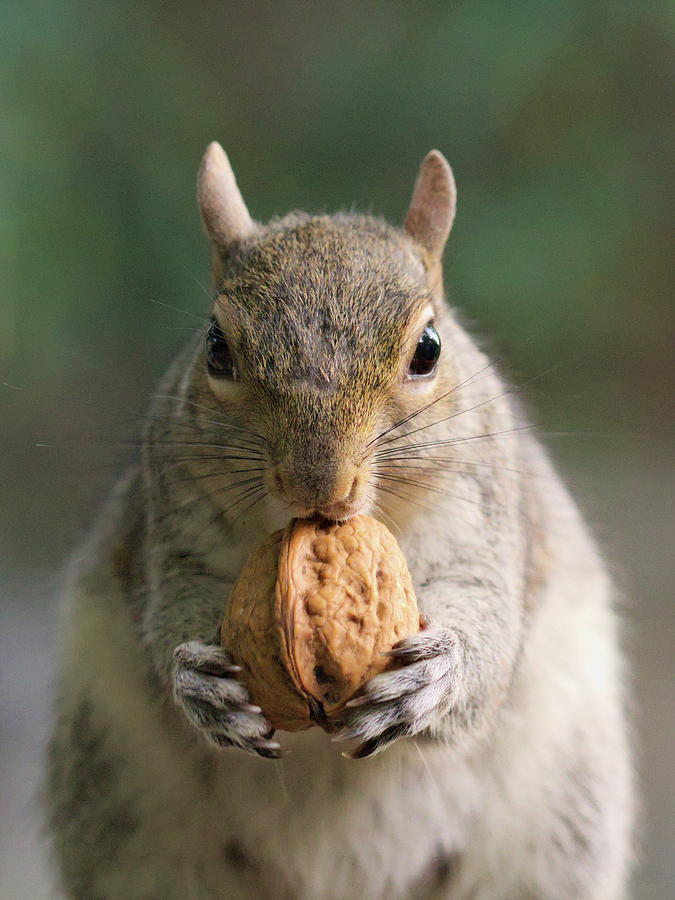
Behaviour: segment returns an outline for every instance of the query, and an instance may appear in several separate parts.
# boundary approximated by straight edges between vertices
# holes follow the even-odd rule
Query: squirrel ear
[[[207,232],[220,252],[227,252],[232,245],[237,243],[249,236],[255,227],[238,187],[227,155],[218,142],[211,142],[207,148],[199,170],[197,182],[197,194],[201,215]]]
[[[456,207],[456,188],[452,170],[443,155],[438,150],[431,150],[425,157],[421,164],[415,185],[412,198],[404,223],[405,230],[427,251],[431,261],[437,262],[441,259],[445,244],[454,220]]]

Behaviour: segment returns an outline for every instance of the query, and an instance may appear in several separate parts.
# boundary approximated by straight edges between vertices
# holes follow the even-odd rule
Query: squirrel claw
[[[371,702],[371,698],[367,695],[361,695],[350,700],[344,705],[348,708],[354,708],[365,704]]]
[[[254,747],[254,752],[259,756],[263,758],[270,759],[278,759],[282,758],[283,753],[279,750],[275,750],[269,749],[264,748]]]
[[[280,759],[287,755],[287,751],[283,751],[279,743],[276,741],[261,739],[257,739],[252,742],[252,748],[256,754],[264,758],[271,759]]]
[[[354,749],[350,751],[345,751],[341,754],[344,758],[352,760],[357,759],[363,759],[377,754],[383,750],[391,743],[401,737],[407,736],[411,734],[411,728],[406,725],[397,725],[389,728],[376,737],[366,740]]]
[[[280,744],[273,740],[274,730],[262,713],[261,707],[251,702],[246,687],[235,677],[241,670],[222,647],[189,640],[178,646],[174,652],[173,687],[175,700],[190,721],[212,745],[218,748],[234,747],[267,758],[278,758],[281,754]]]
[[[280,750],[281,746],[278,742],[269,740],[261,740],[263,739],[254,741],[256,749],[276,750]]]
[[[452,707],[458,673],[457,635],[448,629],[434,628],[399,642],[390,653],[405,664],[375,676],[364,685],[361,695],[349,701],[345,725],[333,739],[337,742],[352,739],[361,741],[358,747],[342,754],[348,759],[359,759],[374,755],[399,738],[416,734],[429,727]]]
[[[395,658],[399,661],[411,663],[421,661],[453,652],[457,644],[457,637],[453,631],[443,628],[430,629],[427,622],[427,628],[415,635],[400,640],[389,650],[383,651],[383,655]]]

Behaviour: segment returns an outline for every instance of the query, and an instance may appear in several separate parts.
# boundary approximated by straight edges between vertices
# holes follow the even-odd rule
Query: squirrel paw
[[[275,759],[281,756],[280,745],[272,739],[274,729],[262,714],[260,707],[250,704],[246,688],[235,677],[241,670],[222,647],[189,640],[174,650],[173,687],[175,701],[182,708],[190,722],[197,727],[211,744],[219,748],[236,747],[265,758]]]
[[[351,759],[364,758],[380,752],[397,738],[417,734],[450,709],[453,702],[458,660],[457,637],[451,630],[439,628],[425,630],[414,636],[399,641],[388,654],[405,665],[398,669],[375,676],[364,686],[362,694],[346,704],[349,710],[344,729],[333,739],[337,741],[359,739],[363,742],[355,749],[342,755]]]

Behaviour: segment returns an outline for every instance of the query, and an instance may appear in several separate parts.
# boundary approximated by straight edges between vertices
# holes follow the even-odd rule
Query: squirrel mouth
[[[294,514],[299,518],[311,518],[317,516],[332,521],[338,522],[347,520],[364,511],[365,503],[352,503],[344,501],[340,501],[335,503],[307,508],[303,508],[300,510],[293,510]]]

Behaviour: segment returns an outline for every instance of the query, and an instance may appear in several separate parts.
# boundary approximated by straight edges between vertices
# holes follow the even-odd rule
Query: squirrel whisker
[[[229,505],[222,510],[224,515],[241,502],[254,494],[263,487],[262,479],[258,479],[256,484],[246,487],[238,494],[236,496]]]
[[[216,433],[220,429],[224,427],[233,429],[251,437],[256,437],[254,433],[242,428],[223,422],[217,422],[213,420],[205,420],[205,423],[211,424],[215,426],[214,428],[204,428],[192,421],[186,422],[176,418],[167,418],[151,415],[140,417],[143,421],[150,419],[162,423],[167,424],[170,428],[175,426],[180,427],[189,428],[200,433],[210,435]],[[254,446],[263,446],[263,442],[257,439],[253,442],[250,438],[246,441]]]
[[[417,444],[405,445],[402,447],[394,447],[374,454],[375,458],[384,458],[392,456],[397,453],[430,447],[481,440],[505,436],[524,430],[535,428],[535,424],[529,424],[510,429],[478,435],[447,439],[440,441],[431,441]]]
[[[408,459],[433,462],[438,461],[459,466],[485,467],[504,472],[509,472],[527,477],[540,478],[551,480],[551,476],[509,467],[498,465],[494,463],[469,460],[464,458],[459,458],[427,456],[400,457],[403,461]],[[377,464],[379,468],[385,469],[394,468],[428,471],[433,474],[440,474],[446,471],[455,471],[449,465],[410,465],[399,462],[391,462],[399,457],[389,457],[390,462]]]
[[[395,423],[384,431],[368,444],[367,449],[374,443],[378,443],[382,446],[389,444],[418,432],[460,416],[465,413],[473,411],[507,395],[515,393],[535,381],[560,368],[562,364],[558,364],[538,373],[520,385],[516,386],[512,385],[501,393],[487,400],[483,400],[471,407],[454,413],[442,419],[400,435],[395,435],[385,441],[380,441],[382,437],[416,417],[462,387],[470,383],[474,384],[482,380],[479,376],[498,362],[497,360],[487,365],[473,375],[429,403]],[[484,378],[489,376],[489,372]]]
[[[149,302],[156,304],[175,311],[179,312],[204,323],[208,323],[209,319],[184,309],[176,307],[165,302],[154,298],[151,298]]]
[[[252,501],[251,503],[238,513],[233,522],[238,520],[257,504],[259,502],[265,498],[269,493],[265,490],[263,494],[257,498]]]
[[[394,436],[388,440],[383,442],[383,446],[392,443],[437,425],[451,420],[457,418],[466,413],[471,412],[497,400],[513,392],[510,388],[486,400],[484,400],[468,408],[457,411],[439,420],[417,428],[403,434]]]
[[[207,478],[220,477],[228,476],[233,474],[265,471],[265,466],[260,466],[256,467],[242,469],[222,470],[215,472],[207,473],[199,475],[189,475],[184,478],[180,478],[172,479],[172,483],[177,484],[190,482]]]
[[[256,500],[261,500],[267,495],[267,491],[262,487],[254,487],[248,489],[243,496],[239,496],[236,500],[226,507],[217,511],[207,522],[201,530],[197,533],[197,537],[199,537],[209,530],[215,522],[221,519],[225,519],[226,515],[236,506],[241,502],[254,495],[259,489],[265,492]],[[228,523],[230,526],[237,520],[238,516]],[[214,547],[219,539],[217,536],[212,545]],[[241,514],[246,513],[247,507],[241,511]]]
[[[264,466],[259,466],[254,468],[240,469],[232,469],[224,468],[197,476],[188,477],[184,479],[176,479],[177,482],[186,481],[208,477],[214,477],[218,475],[229,475],[237,472],[258,471],[263,471],[267,468]],[[226,456],[222,457],[212,457],[206,458],[207,465],[211,466],[216,462],[227,462],[231,459]],[[182,466],[182,460],[180,460],[162,468],[162,474]],[[258,460],[252,459],[245,461],[258,462]]]
[[[381,441],[382,438],[397,428],[402,426],[451,394],[466,385],[479,375],[497,364],[498,358],[482,368],[471,376],[454,386],[443,394],[428,403],[414,412],[409,414],[386,429],[366,445],[366,449],[375,444]],[[388,444],[388,441],[383,442]]]
[[[161,446],[172,446],[176,447],[193,446],[197,446],[220,449],[239,450],[248,449],[239,445],[221,444],[213,442],[189,441],[174,441],[152,440],[154,441],[133,442],[125,441],[119,442],[126,445],[150,447]],[[263,457],[263,453],[249,448],[249,452],[254,456]]]
[[[373,497],[368,498],[373,509],[379,516],[386,520],[390,528],[400,534],[401,529],[399,525],[386,510],[382,503]],[[377,488],[373,481],[369,482]]]
[[[434,508],[420,500],[418,497],[414,497],[400,493],[387,486],[370,481],[371,484],[379,491],[390,494],[404,501],[420,508],[426,512],[433,512]],[[378,473],[372,473],[377,477],[381,477],[376,474]]]
[[[201,455],[183,456],[174,456],[168,454],[159,456],[153,456],[153,462],[160,461],[178,462],[194,460],[205,461],[221,461],[230,460],[259,461],[256,457],[244,455],[224,454]]]
[[[182,403],[207,412],[216,417],[215,423],[234,428],[237,430],[244,430],[231,425],[214,409],[187,399],[178,395],[162,394],[156,394],[156,398],[163,398],[178,401]],[[247,430],[247,433],[251,434],[260,439],[264,444],[268,445],[269,441],[262,435],[251,430]]]
[[[157,520],[162,521],[167,517],[173,515],[177,512],[191,506],[200,501],[216,495],[226,493],[229,491],[245,485],[250,485],[253,481],[257,482],[260,487],[262,480],[259,476],[253,478],[242,480],[233,484],[229,484],[200,495],[192,497],[180,504],[170,507],[164,516]]]
[[[436,487],[420,481],[404,477],[387,474],[378,474],[378,477],[386,479],[414,487],[420,487],[426,490],[443,495],[451,499],[466,502],[489,511],[491,508],[489,504],[483,503],[472,498],[467,498]],[[497,505],[504,505],[499,503]]]

